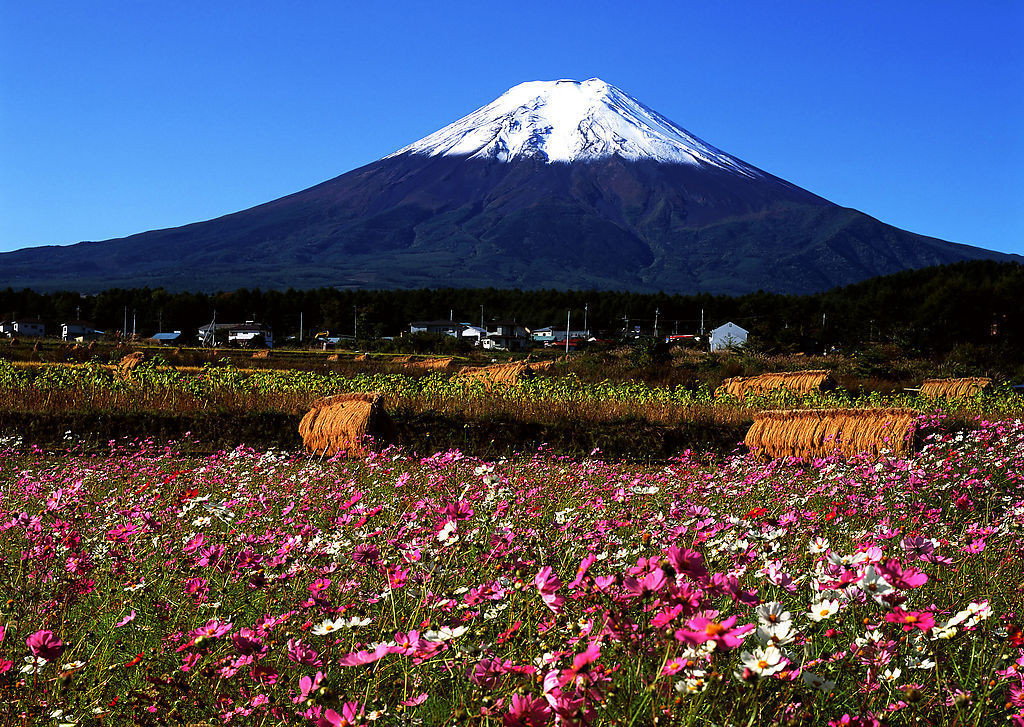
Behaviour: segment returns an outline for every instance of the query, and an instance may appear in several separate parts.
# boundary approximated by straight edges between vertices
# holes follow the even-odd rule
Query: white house
[[[91,322],[80,320],[71,320],[61,324],[61,338],[65,341],[71,341],[84,342],[98,339],[102,335],[102,331],[97,330]]]
[[[447,335],[458,338],[461,334],[468,324],[459,323],[452,320],[442,320],[440,321],[414,321],[409,323],[409,329],[411,334],[420,333],[427,333]]]
[[[534,341],[546,343],[562,341],[563,343],[566,339],[566,327],[549,326],[532,330],[531,336]],[[587,340],[590,336],[590,331],[583,329],[570,329],[567,336],[571,339],[578,339]]]
[[[273,348],[273,335],[271,329],[254,321],[248,321],[242,324],[236,324],[228,329],[228,343],[243,346],[252,344],[257,340],[261,338],[267,348]]]
[[[13,321],[8,320],[0,320],[0,335],[9,336],[7,337],[13,336],[14,332]]]
[[[465,340],[472,341],[473,345],[480,346],[482,341],[487,335],[486,329],[481,327],[468,324],[467,323],[461,334],[464,341]]]
[[[21,319],[12,321],[12,335],[21,336],[44,336],[46,332],[45,323],[40,319],[36,318],[34,319]]]
[[[747,341],[748,331],[730,321],[710,331],[710,350],[715,351],[724,350],[728,348],[742,346]]]

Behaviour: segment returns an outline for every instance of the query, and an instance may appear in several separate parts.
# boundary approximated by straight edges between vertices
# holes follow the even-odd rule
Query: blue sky
[[[0,2],[0,249],[104,239],[216,217],[289,194],[375,160],[482,106],[521,81],[598,77],[613,83],[707,142],[826,198],[914,232],[1024,255],[1024,3],[1016,1],[842,2],[576,2],[272,2],[219,0],[50,2]]]

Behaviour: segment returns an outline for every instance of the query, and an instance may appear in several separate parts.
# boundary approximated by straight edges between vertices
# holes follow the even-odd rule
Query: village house
[[[409,327],[410,334],[421,333],[427,333],[452,336],[457,338],[461,336],[463,330],[469,325],[451,320],[443,320],[441,321],[418,321],[410,322]]]
[[[18,336],[23,337],[41,337],[46,335],[46,325],[40,318],[22,318],[0,323],[0,333],[10,337]]]
[[[749,332],[736,324],[728,322],[710,331],[710,350],[714,352],[741,346],[745,344],[747,340]]]
[[[529,329],[523,325],[513,321],[495,321],[486,324],[487,335],[481,339],[481,347],[485,349],[494,350],[521,351],[529,349],[532,343]]]
[[[549,326],[531,330],[531,339],[540,343],[549,344],[557,342],[564,342],[567,338],[565,326]],[[590,338],[590,334],[589,330],[583,329],[570,329],[568,331],[568,338],[571,340],[575,339],[584,341]]]
[[[264,345],[268,348],[273,348],[273,335],[271,329],[254,321],[248,321],[242,324],[237,324],[228,329],[228,341],[229,345],[249,346],[260,345]]]
[[[90,322],[82,320],[72,320],[61,323],[61,340],[68,342],[72,341],[81,343],[96,340],[102,337],[103,331],[97,330],[94,325]]]

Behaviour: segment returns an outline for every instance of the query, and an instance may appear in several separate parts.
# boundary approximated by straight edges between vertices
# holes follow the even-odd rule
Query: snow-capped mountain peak
[[[519,158],[540,156],[550,163],[586,162],[612,156],[627,159],[714,166],[750,177],[763,176],[758,170],[704,142],[614,86],[596,78],[584,81],[564,80],[527,82],[515,86],[491,103],[391,155],[462,156],[507,162]]]

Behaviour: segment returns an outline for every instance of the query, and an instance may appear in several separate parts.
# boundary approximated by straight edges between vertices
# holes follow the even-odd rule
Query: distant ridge
[[[476,287],[622,290],[677,293],[814,292],[897,271],[974,259],[1020,261],[1024,258],[931,238],[894,228],[855,210],[843,208],[718,150],[610,84],[593,79],[523,83],[462,119],[382,159],[295,194],[213,220],[106,241],[24,249],[0,255],[0,286],[89,292],[112,287],[163,287],[169,290],[213,291],[249,287],[276,289],[330,286],[364,288]]]

